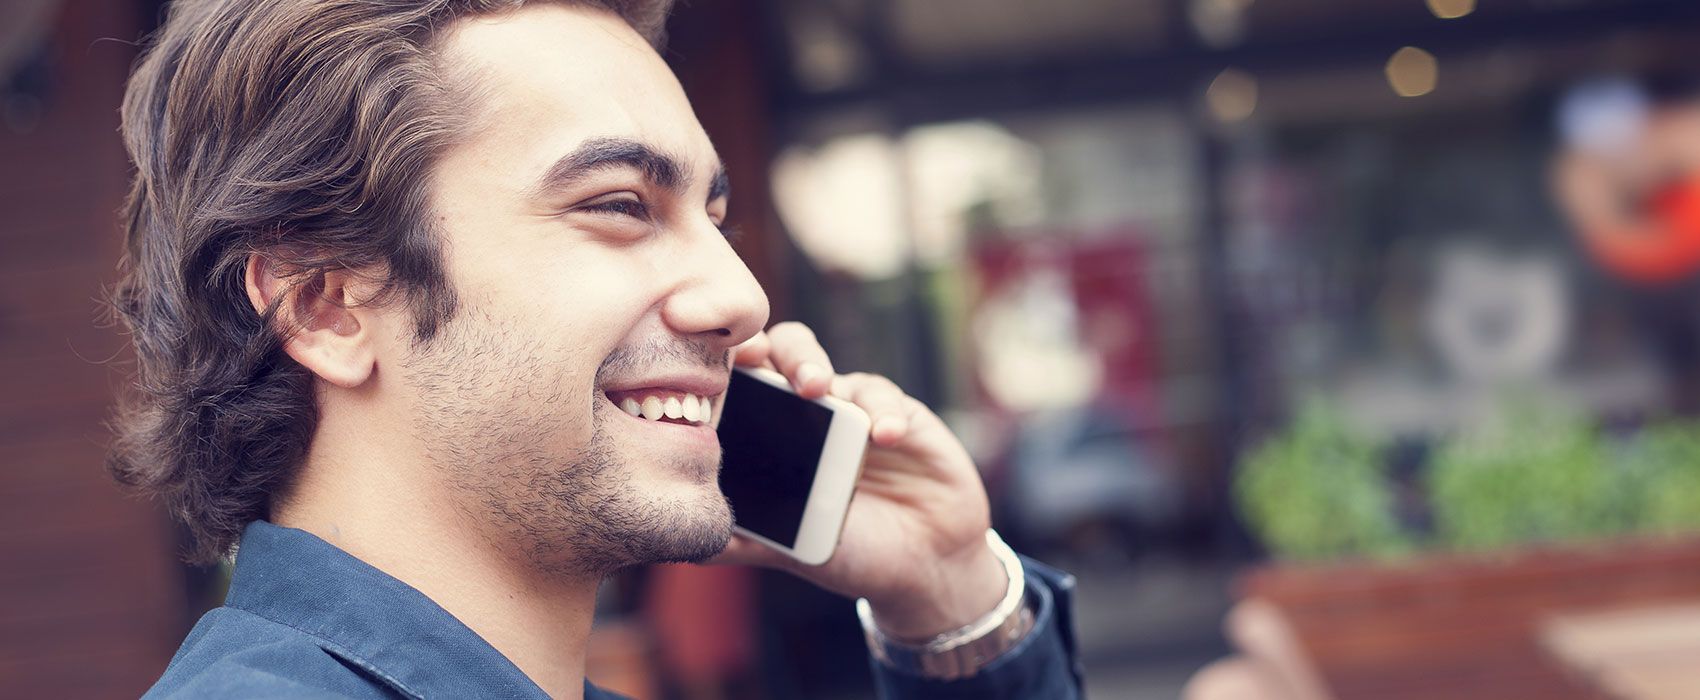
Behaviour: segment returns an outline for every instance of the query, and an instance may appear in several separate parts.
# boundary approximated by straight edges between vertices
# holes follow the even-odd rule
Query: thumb
[[[789,569],[790,558],[740,533],[735,533],[733,538],[723,552],[703,563],[711,565],[746,565],[777,569]]]

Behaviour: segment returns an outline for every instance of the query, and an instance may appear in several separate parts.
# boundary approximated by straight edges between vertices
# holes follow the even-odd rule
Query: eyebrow
[[[533,188],[533,192],[539,194],[557,190],[576,184],[596,172],[616,168],[631,168],[637,170],[652,184],[675,193],[681,192],[688,184],[687,170],[678,159],[635,140],[619,138],[598,138],[586,141],[573,151],[557,160],[544,174]],[[730,195],[730,184],[724,163],[719,163],[710,182],[707,202]]]

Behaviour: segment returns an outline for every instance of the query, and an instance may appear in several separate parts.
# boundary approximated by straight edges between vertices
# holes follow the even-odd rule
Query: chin
[[[656,529],[686,531],[729,541],[733,525],[732,509],[718,482],[718,464],[698,466],[675,464],[666,466],[646,479],[634,480],[628,488],[630,495],[643,503],[634,505],[633,514],[644,514],[648,522],[638,525],[638,529],[652,530]]]
[[[534,470],[523,479],[488,476],[484,482],[497,498],[483,498],[483,503],[501,502],[493,517],[507,526],[510,535],[523,543],[535,567],[577,575],[603,575],[625,567],[649,563],[706,561],[727,548],[732,536],[732,511],[718,484],[718,454],[688,454],[598,429],[589,443],[567,459],[543,457],[528,463]]]
[[[704,488],[698,487],[692,497],[665,504],[661,509],[667,516],[651,524],[637,539],[648,540],[637,549],[634,564],[657,563],[701,563],[721,553],[729,544],[733,535],[733,516],[729,504],[714,483]]]

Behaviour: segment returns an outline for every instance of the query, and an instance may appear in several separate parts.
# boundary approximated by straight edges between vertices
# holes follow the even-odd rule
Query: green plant
[[[1616,535],[1700,533],[1700,420],[1658,423],[1644,427],[1619,446],[1605,439],[1592,421],[1557,402],[1529,400],[1508,403],[1470,429],[1445,437],[1427,459],[1425,485],[1433,526],[1432,537],[1420,537],[1402,530],[1395,514],[1383,446],[1351,430],[1341,413],[1320,399],[1309,399],[1292,425],[1248,454],[1235,485],[1236,502],[1251,527],[1277,558],[1307,560],[1360,556],[1391,556],[1419,549],[1492,550],[1539,542],[1603,538]]]
[[[1339,413],[1320,399],[1307,400],[1291,429],[1262,443],[1246,457],[1234,488],[1239,507],[1256,533],[1276,557],[1292,559],[1321,559],[1355,555],[1388,556],[1408,551],[1411,545],[1394,516],[1391,489],[1386,478],[1382,446],[1353,432]]]
[[[1436,546],[1467,550],[1489,549],[1535,541],[1587,538],[1626,532],[1631,524],[1624,511],[1621,487],[1610,470],[1597,429],[1585,419],[1536,401],[1513,405],[1494,420],[1449,440],[1433,455],[1428,472],[1429,503],[1434,517]]]
[[[1649,426],[1638,434],[1624,453],[1622,478],[1626,515],[1639,531],[1663,534],[1700,531],[1700,421],[1689,420]]]

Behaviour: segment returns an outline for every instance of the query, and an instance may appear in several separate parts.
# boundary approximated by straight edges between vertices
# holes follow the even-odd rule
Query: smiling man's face
[[[543,4],[506,15],[464,20],[446,37],[441,59],[470,86],[471,133],[445,153],[433,175],[431,194],[451,282],[460,296],[460,310],[438,338],[416,348],[405,334],[390,339],[382,357],[426,461],[457,508],[535,566],[594,574],[636,562],[702,559],[721,550],[731,536],[731,514],[716,482],[720,450],[711,425],[728,379],[731,349],[766,325],[767,298],[719,230],[727,208],[723,168],[675,78],[657,54],[618,17],[599,10]]]

